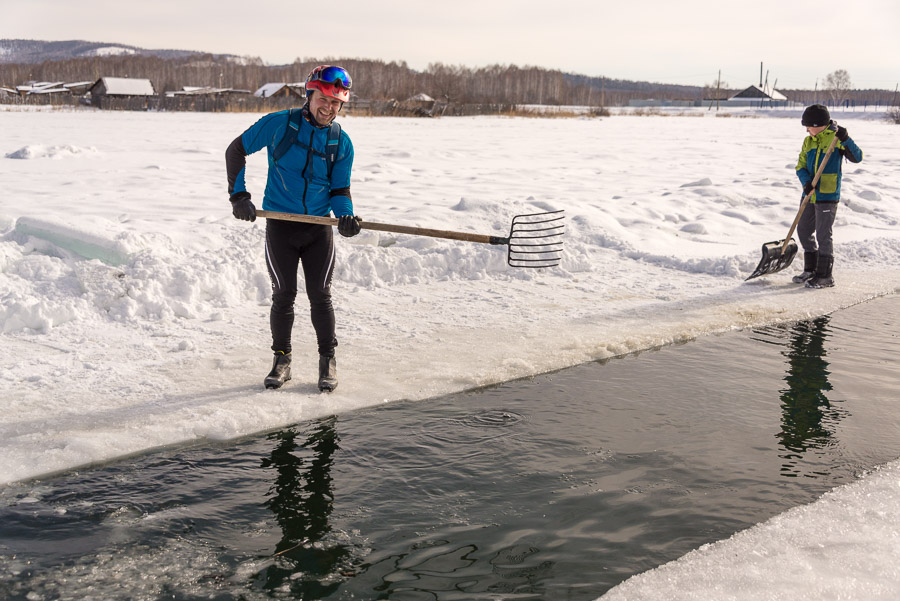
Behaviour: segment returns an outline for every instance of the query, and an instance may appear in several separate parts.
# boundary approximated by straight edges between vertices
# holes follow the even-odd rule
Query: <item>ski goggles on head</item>
[[[330,66],[313,74],[312,81],[320,81],[329,84],[338,85],[349,90],[352,85],[352,81],[350,75],[344,68],[334,66]]]

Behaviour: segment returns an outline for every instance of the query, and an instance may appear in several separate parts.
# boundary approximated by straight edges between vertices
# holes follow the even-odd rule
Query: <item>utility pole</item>
[[[721,70],[719,70],[718,73],[717,81],[716,96],[716,107],[718,113],[719,107],[719,96],[720,96],[719,92],[721,84]]]

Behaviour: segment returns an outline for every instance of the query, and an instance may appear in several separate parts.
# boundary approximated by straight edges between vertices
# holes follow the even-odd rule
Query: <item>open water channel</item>
[[[272,599],[451,600],[496,599],[591,600],[626,578],[741,530],[853,480],[864,470],[900,457],[900,339],[900,296],[873,300],[814,320],[726,334],[479,390],[420,402],[403,402],[306,423],[230,444],[174,449],[0,489],[0,598],[12,600]]]

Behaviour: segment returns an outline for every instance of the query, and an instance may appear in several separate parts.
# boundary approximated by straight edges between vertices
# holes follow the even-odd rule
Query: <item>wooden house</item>
[[[89,90],[91,97],[91,105],[101,109],[126,110],[148,110],[156,94],[149,79],[109,77],[102,77],[93,84]]]
[[[92,81],[78,81],[80,82],[64,83],[63,87],[71,91],[72,94],[76,96],[82,96],[88,92],[94,82]]]
[[[741,105],[748,106],[769,106],[776,105],[783,106],[788,100],[786,96],[774,89],[765,89],[756,85],[752,85],[747,88],[735,94],[728,99],[728,106],[735,106]]]
[[[305,100],[306,96],[305,83],[267,83],[260,87],[253,95],[261,98],[278,98],[297,97]]]
[[[33,81],[29,81],[16,87],[16,91],[20,96],[24,97],[28,95],[39,93],[43,91],[51,90],[62,86],[63,82]]]
[[[399,107],[403,110],[419,116],[432,116],[436,102],[435,99],[424,93],[419,93],[399,103]]]
[[[189,86],[184,86],[182,90],[165,92],[165,98],[161,100],[160,109],[169,110],[216,111],[228,110],[243,105],[246,99],[258,100],[251,95],[251,91],[242,89]]]

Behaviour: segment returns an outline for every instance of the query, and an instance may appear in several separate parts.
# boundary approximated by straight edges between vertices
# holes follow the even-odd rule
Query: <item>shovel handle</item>
[[[432,229],[360,220],[360,227],[364,229],[447,239],[498,245],[499,244],[508,244],[508,239],[494,236]],[[338,218],[308,215],[261,210],[256,210],[257,216],[266,218],[314,224],[334,226],[338,226]]]
[[[782,254],[786,251],[795,230],[803,213],[813,194],[820,178],[829,159],[833,152],[837,142],[837,136],[835,135],[827,149],[826,153],[817,170],[812,181],[812,189],[803,199],[799,209],[782,247]]]

